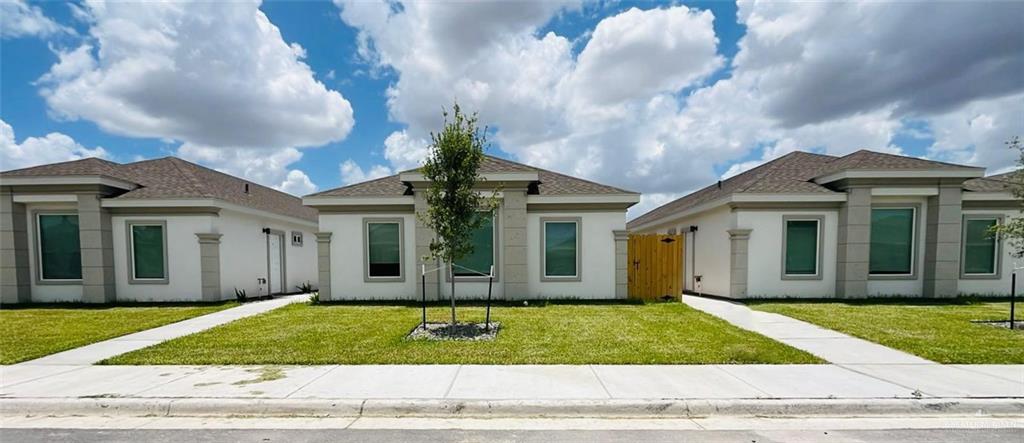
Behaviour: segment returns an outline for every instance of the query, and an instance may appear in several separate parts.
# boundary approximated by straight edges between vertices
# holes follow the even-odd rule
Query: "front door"
[[[272,233],[268,235],[268,249],[267,253],[268,259],[268,280],[269,290],[271,294],[278,294],[284,292],[284,271],[283,235],[278,233]]]

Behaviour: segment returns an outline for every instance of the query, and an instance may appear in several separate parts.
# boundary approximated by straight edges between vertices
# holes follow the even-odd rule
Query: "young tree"
[[[1021,216],[1011,217],[1005,223],[993,227],[994,233],[1007,240],[1007,244],[1010,248],[1010,255],[1018,259],[1024,259],[1024,213]],[[1022,205],[1022,211],[1024,211],[1024,168],[1017,170],[1009,175],[1009,182],[1008,186],[1010,191],[1015,198],[1021,201]],[[1006,143],[1009,148],[1019,152],[1018,165],[1024,167],[1024,146],[1019,136],[1016,136]]]
[[[444,111],[444,128],[438,133],[432,133],[428,156],[421,170],[424,177],[432,183],[426,194],[427,210],[418,217],[437,234],[430,244],[430,258],[437,258],[448,264],[451,284],[451,327],[456,326],[454,263],[473,251],[471,233],[482,225],[485,218],[478,215],[481,211],[493,214],[497,200],[495,196],[483,197],[474,188],[479,179],[477,171],[484,159],[484,151],[486,144],[486,129],[482,130],[477,126],[476,113],[466,116],[456,102],[451,113]]]

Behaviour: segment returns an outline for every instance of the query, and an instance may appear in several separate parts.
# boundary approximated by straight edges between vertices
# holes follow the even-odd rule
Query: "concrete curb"
[[[465,400],[411,399],[250,399],[98,398],[0,398],[0,415],[95,416],[173,416],[360,417],[391,417],[408,416],[431,417],[626,417],[685,418],[715,416],[751,416],[774,417],[797,416],[962,415],[997,416],[1024,416],[1024,398],[875,399],[756,399],[578,400]]]

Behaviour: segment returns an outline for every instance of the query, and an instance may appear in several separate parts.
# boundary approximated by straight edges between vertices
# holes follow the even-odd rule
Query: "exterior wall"
[[[77,213],[77,205],[72,203],[56,203],[40,204],[27,203],[26,208],[26,217],[28,240],[28,252],[31,271],[31,301],[37,303],[68,302],[83,302],[83,284],[40,284],[38,276],[40,271],[37,245],[36,224],[33,219],[37,211],[58,210]]]
[[[202,294],[200,254],[200,245],[195,234],[210,232],[216,216],[208,215],[183,215],[179,216],[161,215],[114,215],[112,219],[114,261],[117,301],[155,302],[202,301]],[[129,282],[130,267],[128,261],[127,221],[162,221],[166,223],[168,284],[133,284]]]
[[[1000,249],[999,278],[983,279],[971,278],[967,279],[963,278],[958,278],[958,287],[960,295],[994,295],[1009,296],[1011,283],[1011,275],[1016,261],[1019,266],[1024,266],[1024,260],[1016,259],[1010,256],[1011,251],[1006,240],[1001,240]],[[1022,215],[1020,211],[1009,209],[995,209],[991,210],[979,209],[965,209],[962,214],[967,215],[981,214],[990,215],[995,214],[1003,216],[1004,222],[1011,217],[1018,217]],[[1024,271],[1018,271],[1017,284],[1017,296],[1024,294]],[[957,276],[961,275],[958,269]]]
[[[748,244],[748,255],[750,264],[748,268],[747,293],[750,298],[768,297],[775,298],[814,298],[831,297],[835,296],[838,210],[742,210],[737,212],[737,223],[742,228],[752,229]],[[822,226],[824,239],[819,247],[821,270],[820,279],[796,280],[783,279],[783,216],[820,216],[824,218]]]
[[[615,299],[615,230],[625,229],[625,211],[619,212],[527,212],[527,250],[528,298],[571,299]],[[580,250],[581,258],[580,281],[562,282],[541,281],[541,230],[540,221],[542,217],[578,217],[582,219]]]
[[[264,284],[261,291],[256,278],[267,278],[267,243],[266,234],[261,231],[265,228],[282,231],[284,235],[282,246],[285,251],[285,279],[283,288],[285,292],[294,292],[297,286],[307,282],[315,285],[318,281],[317,270],[317,251],[315,229],[310,226],[282,221],[276,218],[264,217],[245,213],[223,210],[213,223],[213,232],[222,234],[220,248],[221,290],[222,299],[234,299],[234,288],[245,289],[249,297],[267,295],[268,288]],[[292,245],[290,236],[292,231],[300,231],[304,234],[302,247]],[[194,232],[189,242],[198,245]],[[198,260],[198,246],[193,256]]]
[[[420,273],[416,266],[416,251],[415,238],[416,220],[412,213],[355,213],[351,214],[323,214],[319,216],[321,232],[331,232],[330,252],[331,276],[331,300],[419,300],[418,285]],[[364,218],[402,218],[404,221],[403,282],[364,282],[365,262],[363,243],[363,222]]]
[[[728,207],[723,206],[697,215],[635,233],[667,233],[671,228],[684,235],[685,239],[686,254],[684,258],[684,287],[689,291],[721,296],[728,296],[730,292],[730,261],[731,241],[727,231],[733,228],[732,214]],[[694,275],[702,276],[699,288],[694,285]],[[689,230],[689,226],[697,226],[696,238]]]
[[[878,277],[868,276],[867,289],[867,295],[873,297],[895,296],[918,297],[923,296],[923,289],[927,235],[927,230],[928,199],[917,197],[885,197],[873,196],[871,205],[884,204],[894,204],[905,203],[909,205],[920,205],[916,218],[916,247],[913,263],[915,271],[913,278],[887,279],[882,279]]]

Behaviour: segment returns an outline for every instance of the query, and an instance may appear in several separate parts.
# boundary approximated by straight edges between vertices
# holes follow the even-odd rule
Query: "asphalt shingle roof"
[[[735,193],[780,193],[785,194],[832,193],[837,192],[813,182],[813,178],[845,170],[914,170],[959,169],[972,168],[966,166],[864,150],[859,151],[840,157],[796,151],[742,173],[689,194],[652,210],[628,222],[627,227],[632,228],[677,212],[681,212]]]
[[[968,180],[964,182],[963,186],[965,190],[973,192],[1008,192],[1012,184],[1019,184],[1024,183],[1024,170],[1018,170],[996,175]]]
[[[538,188],[538,195],[614,194],[637,194],[634,192],[574,177],[487,155],[479,168],[479,173],[537,172],[539,181]],[[308,197],[366,197],[375,196],[380,197],[405,195],[408,188],[400,179],[400,173],[389,176],[320,192]]]
[[[84,176],[103,176],[137,184],[137,188],[112,198],[121,200],[138,199],[182,199],[211,198],[242,206],[313,221],[317,221],[317,210],[303,205],[300,198],[174,157],[165,158],[122,164],[94,158],[44,165],[0,173],[0,179],[11,177]],[[249,193],[245,192],[245,184],[249,184]]]

